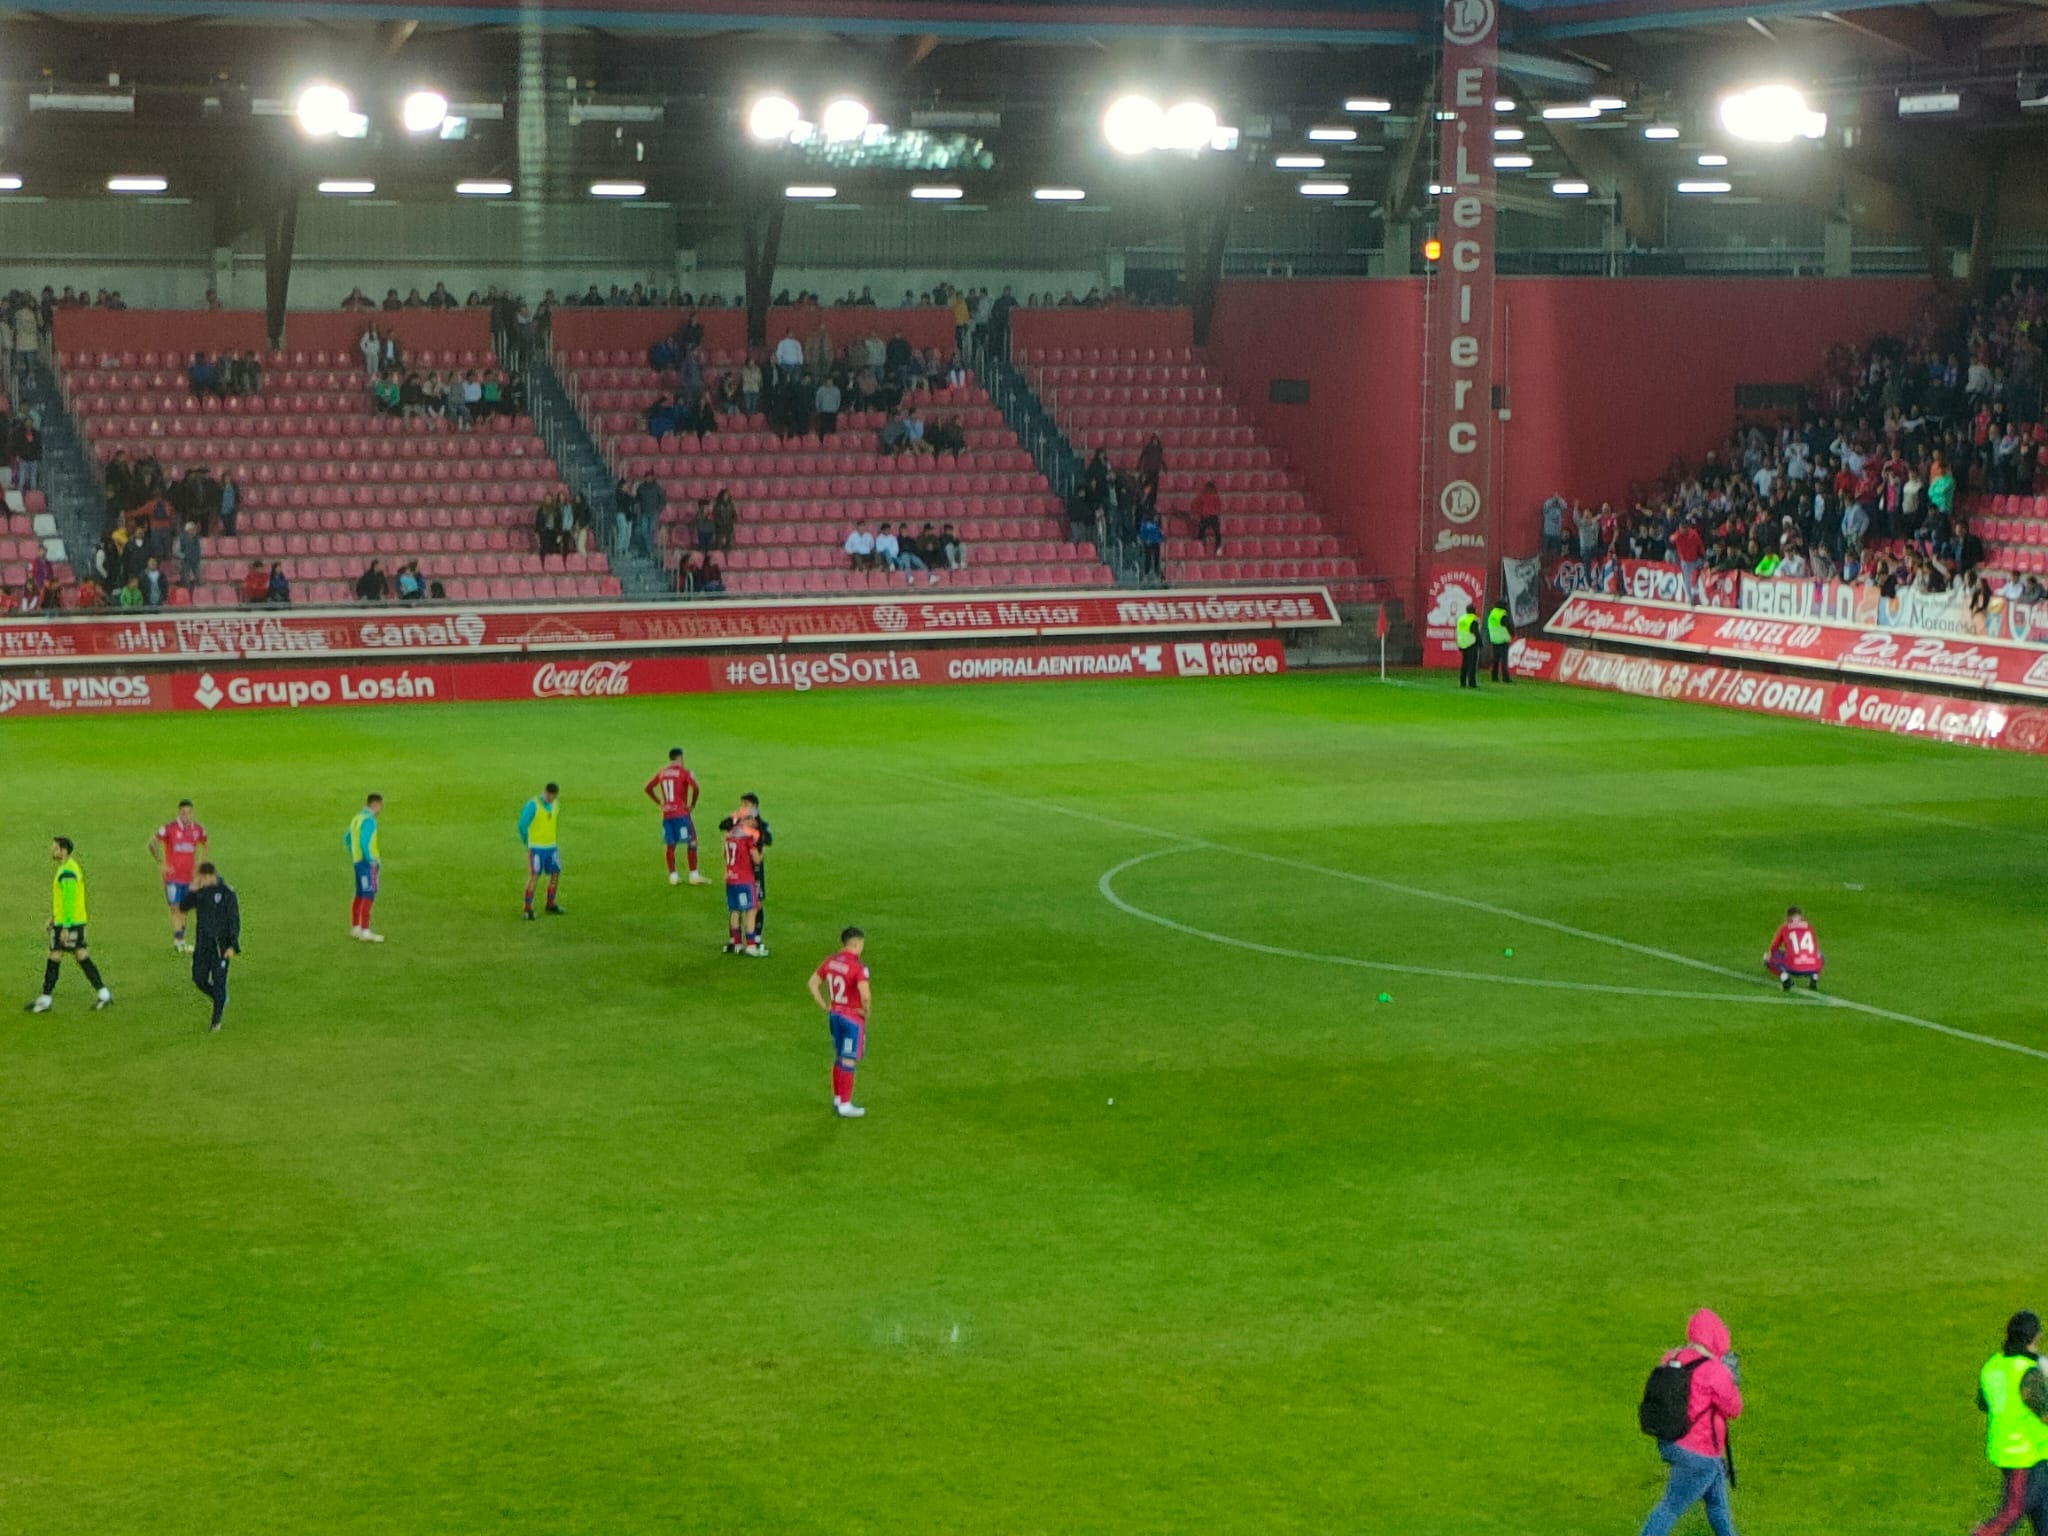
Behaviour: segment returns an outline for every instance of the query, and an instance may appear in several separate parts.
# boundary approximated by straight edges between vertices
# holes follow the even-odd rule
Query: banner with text
[[[115,661],[123,664],[586,652],[761,645],[885,644],[918,639],[977,640],[1110,633],[1276,630],[1334,626],[1340,619],[1327,589],[1274,587],[1024,595],[830,599],[788,602],[711,601],[654,605],[573,605],[494,608],[389,606],[318,610],[252,608],[211,612],[162,610],[136,615],[31,616],[0,620],[0,669]]]
[[[1739,660],[1784,664],[2048,699],[2048,651],[2007,641],[1961,639],[1828,622],[1779,620],[1748,613],[1697,609],[1680,605],[1580,594],[1570,598],[1547,625],[1551,635],[1637,645]]]
[[[1988,700],[1960,699],[1869,685],[1801,679],[1692,662],[1589,651],[1549,641],[1517,641],[1510,662],[1516,677],[1548,680],[1646,697],[1706,704],[1953,743],[2048,755],[2048,710]]]
[[[91,715],[172,711],[225,712],[260,709],[606,698],[728,692],[805,692],[819,689],[1038,681],[1273,676],[1285,671],[1282,642],[1275,636],[1094,643],[1043,647],[956,649],[871,648],[533,661],[434,661],[346,666],[218,665],[203,671],[71,671],[44,677],[0,677],[0,716]]]
[[[1471,606],[1483,606],[1490,523],[1495,242],[1494,107],[1498,36],[1498,0],[1445,0],[1438,120],[1438,231],[1442,255],[1430,278],[1434,288],[1429,316],[1430,474],[1423,520],[1428,554],[1424,663],[1447,666],[1458,659],[1454,633],[1447,643],[1437,612],[1440,597],[1478,585]]]

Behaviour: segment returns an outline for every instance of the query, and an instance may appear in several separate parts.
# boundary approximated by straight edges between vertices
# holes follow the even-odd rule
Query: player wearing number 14
[[[1810,990],[1818,990],[1818,981],[1824,967],[1824,958],[1818,946],[1816,935],[1798,906],[1787,908],[1786,918],[1775,934],[1765,960],[1766,969],[1780,979],[1782,990],[1791,992],[1796,977],[1804,977]]]
[[[870,973],[862,958],[865,941],[863,930],[850,926],[842,931],[841,948],[819,965],[807,982],[814,1001],[825,1011],[833,1045],[832,1089],[834,1114],[846,1119],[863,1117],[866,1110],[853,1103],[854,1075],[865,1051],[865,1026],[871,1004]]]

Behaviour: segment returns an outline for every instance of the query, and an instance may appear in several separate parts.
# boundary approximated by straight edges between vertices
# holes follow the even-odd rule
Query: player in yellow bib
[[[73,958],[96,995],[95,1010],[109,1006],[113,997],[89,953],[86,936],[87,911],[84,873],[74,855],[73,840],[59,836],[52,840],[50,855],[57,867],[52,881],[52,919],[48,928],[49,944],[41,991],[25,1007],[25,1012],[40,1013],[51,1009],[54,989],[61,972],[61,960],[66,953]]]

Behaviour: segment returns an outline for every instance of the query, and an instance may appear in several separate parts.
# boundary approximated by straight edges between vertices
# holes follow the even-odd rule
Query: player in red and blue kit
[[[765,958],[768,951],[757,934],[760,856],[759,833],[743,809],[719,822],[724,838],[725,887],[729,919],[729,936],[724,951]]]
[[[150,854],[159,867],[168,905],[175,953],[186,953],[189,948],[186,939],[186,919],[181,903],[193,882],[196,862],[203,856],[207,843],[207,832],[194,818],[192,801],[180,800],[174,818],[156,829],[150,844]]]
[[[682,881],[676,867],[676,847],[685,846],[689,884],[696,885],[708,883],[698,869],[698,841],[692,814],[700,793],[700,786],[684,765],[682,748],[670,750],[668,763],[644,785],[644,793],[661,808],[663,841],[669,883],[674,886]]]
[[[1797,905],[1788,907],[1785,920],[1775,934],[1765,961],[1766,970],[1779,977],[1783,991],[1789,992],[1793,989],[1795,977],[1805,977],[1809,990],[1817,991],[1819,978],[1824,967],[1824,958],[1819,948],[1816,935]]]
[[[841,948],[818,966],[807,983],[814,1001],[825,1011],[834,1049],[832,1076],[834,1114],[846,1118],[864,1117],[865,1109],[853,1103],[854,1075],[865,1051],[865,1025],[871,1005],[870,973],[862,958],[865,940],[862,929],[850,926],[841,932]]]

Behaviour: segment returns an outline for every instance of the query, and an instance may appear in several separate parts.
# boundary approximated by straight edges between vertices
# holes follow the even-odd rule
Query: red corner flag
[[[1384,602],[1378,606],[1376,625],[1376,637],[1383,640],[1388,632],[1388,622],[1386,606]]]

